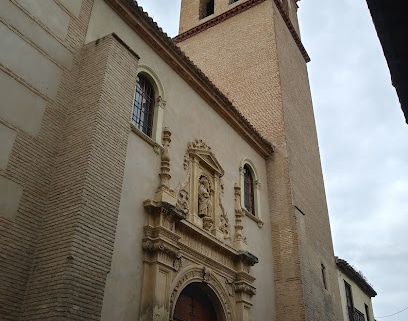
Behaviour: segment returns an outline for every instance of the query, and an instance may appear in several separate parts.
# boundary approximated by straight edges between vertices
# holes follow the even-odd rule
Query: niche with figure
[[[200,139],[197,139],[193,142],[189,143],[185,157],[184,168],[187,172],[186,179],[176,190],[178,200],[176,206],[187,215],[187,220],[215,235],[222,240],[230,239],[229,234],[229,221],[221,202],[222,190],[221,178],[225,173],[216,159],[209,146]]]

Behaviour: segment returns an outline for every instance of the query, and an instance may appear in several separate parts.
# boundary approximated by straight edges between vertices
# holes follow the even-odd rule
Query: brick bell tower
[[[181,48],[202,71],[221,89],[248,120],[269,140],[274,143],[276,150],[272,158],[268,160],[268,185],[270,213],[263,213],[263,217],[270,217],[272,227],[274,270],[269,277],[275,277],[275,297],[276,317],[271,319],[282,321],[296,321],[300,320],[319,321],[343,320],[342,316],[328,212],[323,181],[315,123],[306,64],[310,60],[300,38],[297,16],[297,0],[181,0],[180,34],[174,39]]]

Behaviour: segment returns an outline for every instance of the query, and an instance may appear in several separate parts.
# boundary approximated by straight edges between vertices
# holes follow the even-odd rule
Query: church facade
[[[28,320],[215,320],[219,321],[282,320],[342,320],[343,316],[306,67],[309,57],[300,40],[296,0],[182,0],[180,34],[174,39],[169,38],[133,0],[48,0],[44,1],[8,0],[0,3],[1,31],[0,76],[2,104],[0,110],[1,151],[0,162],[0,320]]]

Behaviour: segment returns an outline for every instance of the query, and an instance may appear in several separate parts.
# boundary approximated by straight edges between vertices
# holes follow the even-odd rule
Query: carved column
[[[246,238],[243,233],[242,215],[241,200],[241,190],[240,188],[236,183],[234,187],[235,203],[235,226],[234,247],[238,250],[246,251],[247,247]]]
[[[249,274],[250,267],[257,263],[258,263],[258,258],[252,254],[246,251],[240,251],[238,254],[240,259],[237,263],[236,268],[237,272],[236,278],[234,282],[236,308],[236,312],[237,321],[251,321],[251,316],[250,312],[252,305],[252,296],[256,294],[256,290],[253,284],[255,278]]]
[[[145,207],[149,214],[149,225],[144,227],[144,235],[142,246],[144,251],[143,268],[144,268],[142,286],[143,293],[141,303],[140,321],[168,321],[170,314],[169,306],[170,290],[169,285],[182,264],[180,249],[178,244],[180,236],[176,234],[175,227],[175,223],[180,220],[185,218],[184,213],[171,204],[146,200]]]
[[[174,195],[174,192],[170,189],[169,184],[171,178],[170,171],[170,163],[169,148],[171,140],[171,133],[166,126],[163,131],[163,149],[161,155],[161,164],[159,176],[160,178],[160,184],[158,189],[155,195],[155,201],[161,201],[166,202],[175,205],[176,203],[176,199]]]
[[[190,200],[192,201],[189,215],[188,215],[187,219],[193,223],[201,228],[203,228],[203,223],[201,218],[199,218],[198,213],[198,190],[199,184],[198,186],[199,176],[199,159],[196,157],[194,155],[191,163],[190,192]]]

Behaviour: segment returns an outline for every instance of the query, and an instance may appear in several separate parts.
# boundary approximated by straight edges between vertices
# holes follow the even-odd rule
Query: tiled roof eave
[[[370,297],[374,297],[378,294],[376,292],[370,284],[363,278],[359,272],[358,272],[346,261],[337,257],[336,258],[336,264],[340,271],[342,272],[348,277],[356,283],[364,293]]]
[[[273,144],[263,137],[254,127],[238,110],[231,102],[185,54],[181,50],[172,39],[167,36],[163,31],[138,5],[136,1],[122,0],[105,0],[121,17],[124,21],[150,45],[162,59],[166,61],[177,73],[189,83],[191,87],[199,93],[229,124],[254,148],[266,159],[273,153],[274,149]]]

